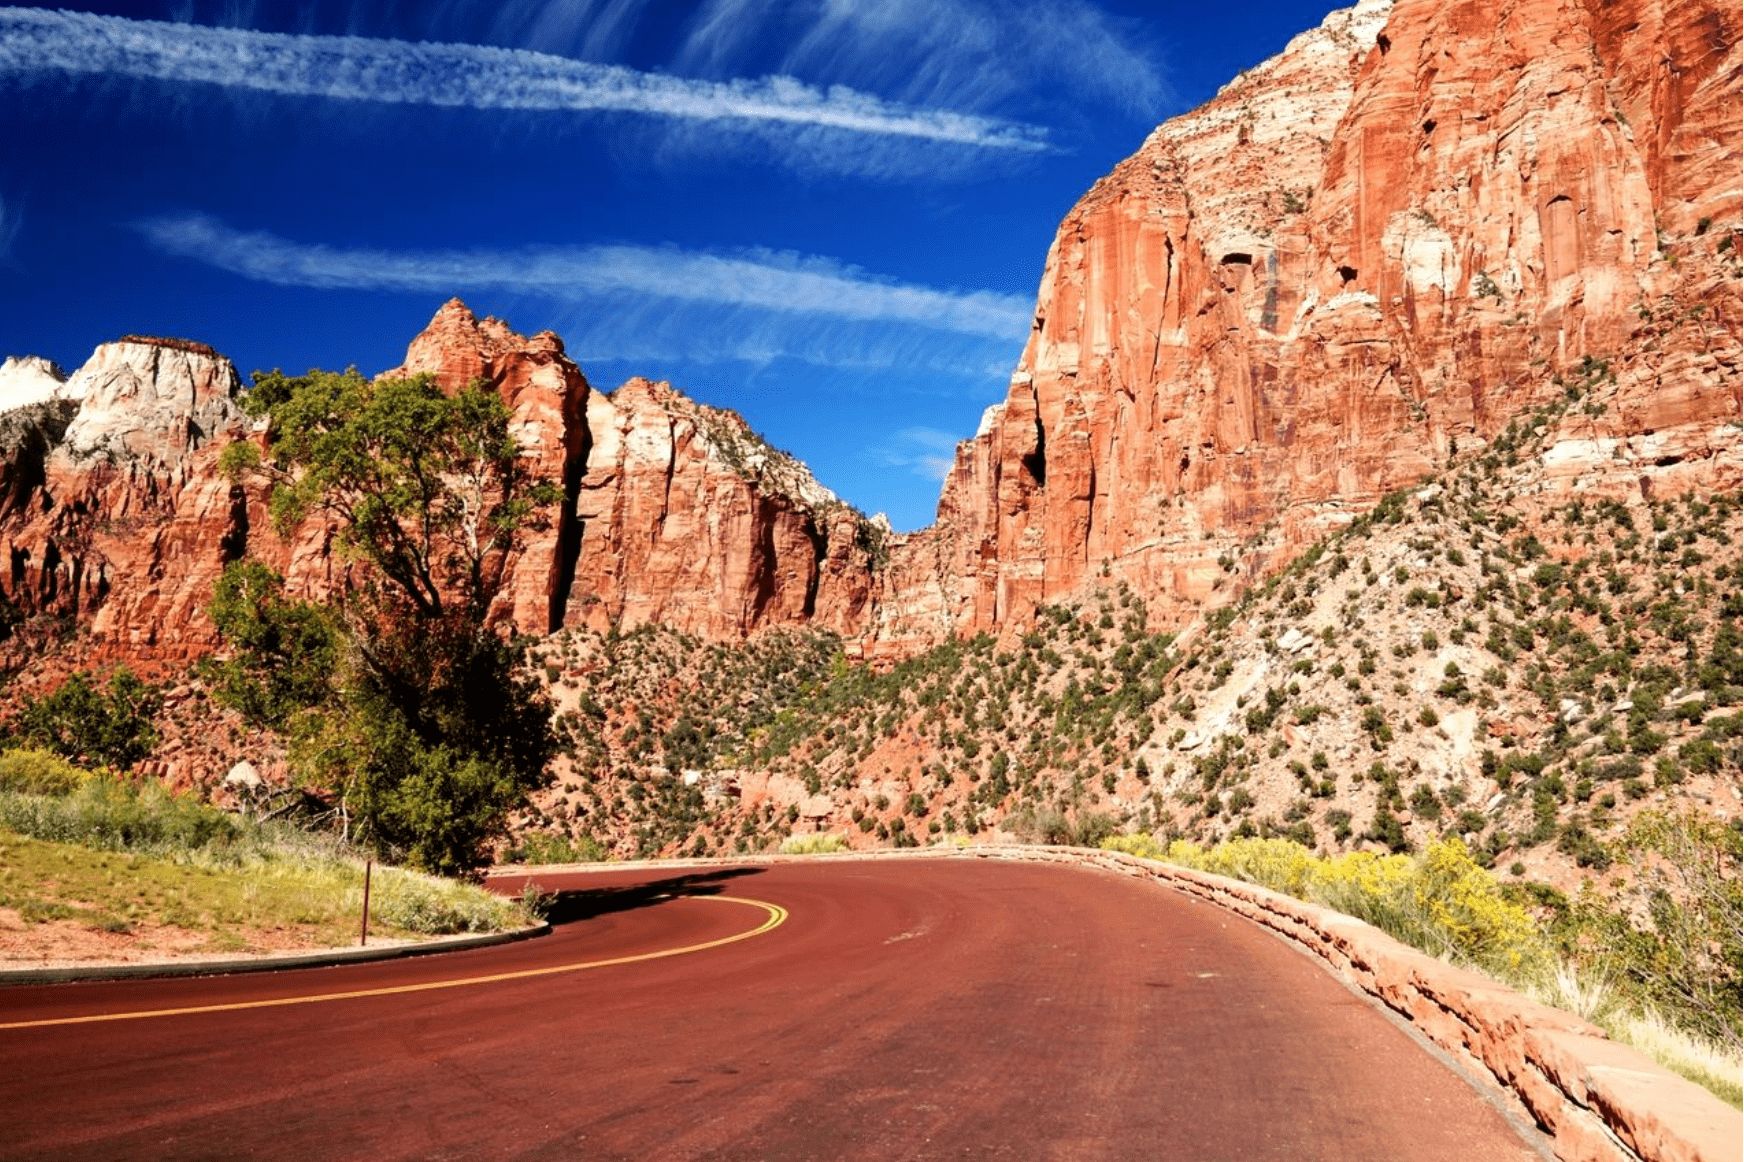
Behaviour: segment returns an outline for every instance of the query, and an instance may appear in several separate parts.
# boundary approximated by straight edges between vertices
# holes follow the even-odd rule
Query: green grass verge
[[[364,856],[330,837],[228,813],[149,783],[136,786],[108,774],[83,772],[41,752],[13,751],[0,755],[0,906],[13,907],[27,923],[66,918],[111,932],[128,932],[143,924],[160,924],[204,934],[216,951],[245,947],[244,932],[296,928],[298,944],[346,944],[355,941],[363,888]],[[403,937],[506,930],[529,922],[527,909],[470,884],[390,867],[377,867],[372,880],[371,931]]]
[[[352,859],[312,852],[285,852],[238,862],[169,858],[40,840],[0,828],[0,907],[15,908],[26,925],[65,918],[99,931],[126,934],[157,924],[204,936],[196,951],[253,951],[264,933],[279,933],[273,943],[315,947],[347,945],[356,942],[362,902],[363,866]],[[392,938],[506,930],[528,922],[516,904],[472,886],[393,868],[378,868],[371,883],[371,935]]]

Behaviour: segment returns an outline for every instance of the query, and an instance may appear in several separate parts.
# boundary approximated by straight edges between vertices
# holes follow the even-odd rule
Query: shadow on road
[[[671,899],[692,896],[719,895],[723,889],[723,881],[760,873],[765,869],[753,867],[738,867],[671,877],[633,885],[588,889],[561,890],[555,893],[555,898],[545,912],[547,921],[554,926],[655,905]]]

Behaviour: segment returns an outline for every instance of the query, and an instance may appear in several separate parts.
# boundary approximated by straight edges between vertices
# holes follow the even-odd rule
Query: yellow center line
[[[409,993],[470,986],[642,962],[695,953],[753,938],[773,930],[788,919],[788,912],[778,905],[753,899],[727,896],[692,896],[684,899],[713,900],[764,909],[767,918],[758,927],[741,933],[683,947],[593,961],[389,987],[251,1001],[4,1023],[0,1023],[0,1030],[106,1022],[201,1013],[237,1011]]]

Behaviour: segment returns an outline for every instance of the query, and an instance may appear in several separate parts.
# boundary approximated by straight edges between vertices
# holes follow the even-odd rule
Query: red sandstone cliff
[[[901,542],[879,590],[875,634],[887,648],[1021,622],[1037,602],[1059,600],[1101,580],[1130,582],[1166,621],[1179,621],[1235,578],[1274,567],[1378,498],[1495,435],[1516,413],[1587,378],[1594,406],[1566,422],[1554,454],[1583,486],[1737,487],[1739,460],[1739,17],[1735,6],[1703,2],[1528,0],[1364,0],[1236,80],[1204,107],[1166,123],[1069,213],[1049,254],[1034,329],[1006,396],[960,452],[941,499],[938,526]],[[1615,378],[1579,374],[1585,358],[1603,361]]]
[[[594,391],[550,332],[523,338],[498,319],[480,319],[452,300],[411,343],[404,365],[387,374],[432,373],[449,390],[479,379],[495,387],[511,408],[515,435],[540,474],[563,484],[563,502],[513,560],[497,613],[524,633],[543,635],[566,625],[631,628],[653,622],[710,638],[737,638],[769,625],[815,624],[853,635],[865,621],[871,586],[870,556],[884,531],[822,489],[801,463],[763,443],[736,414],[696,404],[665,385],[635,379],[611,395]],[[31,380],[32,404],[6,411],[0,426],[0,546],[7,626],[14,629],[11,664],[29,664],[55,630],[76,625],[75,665],[120,658],[153,671],[206,653],[217,643],[203,611],[224,564],[248,554],[285,573],[294,593],[320,597],[341,583],[344,568],[327,525],[313,519],[284,539],[274,533],[259,489],[233,485],[216,471],[218,454],[227,442],[248,437],[253,426],[234,401],[241,386],[230,363],[205,347],[166,340],[130,339],[102,346],[69,382]]]
[[[597,393],[549,332],[526,338],[451,301],[411,344],[402,373],[433,372],[450,389],[482,377],[511,405],[520,442],[565,492],[549,529],[520,552],[500,612],[525,632],[654,623],[721,640],[784,623],[835,629],[872,654],[903,654],[951,636],[1022,625],[1035,605],[1124,580],[1148,599],[1154,619],[1176,624],[1344,522],[1382,495],[1487,442],[1516,415],[1560,391],[1581,395],[1546,452],[1547,478],[1564,488],[1678,490],[1738,487],[1740,450],[1739,13],[1711,1],[1364,0],[1240,77],[1202,108],[1166,123],[1069,213],[1049,254],[1033,331],[1005,398],[960,449],[931,530],[893,539],[818,485],[801,464],[763,444],[739,419],[642,380]],[[61,394],[78,404],[46,402],[1,423],[0,542],[9,615],[77,618],[85,655],[180,661],[213,644],[201,611],[222,563],[246,551],[286,571],[302,592],[330,590],[338,566],[319,526],[281,544],[267,529],[261,501],[215,474],[218,446],[247,432],[230,364],[198,345],[127,340],[101,348]]]
[[[240,553],[249,523],[246,502],[215,469],[222,445],[246,433],[249,422],[233,401],[240,384],[230,363],[205,346],[174,341],[129,338],[100,347],[66,386],[65,397],[79,402],[69,420],[48,404],[6,414],[14,429],[6,447],[10,481],[0,513],[0,552],[5,562],[4,589],[12,618],[74,622],[85,631],[82,651],[98,658],[109,655],[179,661],[208,652],[213,643],[202,611],[224,562]],[[25,634],[16,647],[33,650],[41,635]]]
[[[496,319],[479,320],[456,299],[445,305],[411,345],[404,365],[390,374],[433,372],[449,390],[481,378],[497,389],[514,412],[516,437],[549,479],[564,481],[565,499],[549,530],[527,546],[513,570],[506,600],[518,628],[539,635],[570,625],[599,629],[658,623],[709,638],[736,638],[769,625],[809,623],[851,634],[862,624],[870,593],[867,521],[818,484],[802,463],[762,442],[737,415],[693,402],[666,384],[633,379],[611,394],[594,391],[549,331],[525,339]]]

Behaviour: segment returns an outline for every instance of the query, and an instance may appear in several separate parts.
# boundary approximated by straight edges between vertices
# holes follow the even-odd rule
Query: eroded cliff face
[[[502,610],[524,632],[540,635],[568,626],[632,629],[653,622],[712,639],[738,638],[768,625],[810,623],[848,633],[859,629],[871,587],[864,519],[821,486],[800,462],[766,445],[736,414],[698,404],[665,384],[635,378],[608,395],[593,389],[550,331],[523,338],[498,319],[479,320],[455,299],[411,343],[404,365],[387,374],[433,373],[448,391],[480,379],[495,388],[512,409],[515,435],[540,475],[564,485],[564,500],[545,528],[531,537],[512,568]]]
[[[954,636],[1022,630],[1036,606],[1124,582],[1147,600],[1153,628],[1181,625],[1393,491],[1485,446],[1521,414],[1559,393],[1579,397],[1547,442],[1541,488],[1668,494],[1740,485],[1740,14],[1709,0],[1368,0],[1328,18],[1194,112],[1165,123],[1069,213],[1049,253],[1033,330],[1005,397],[960,448],[932,529],[898,538],[837,500],[795,460],[766,446],[739,418],[642,379],[598,393],[549,332],[527,337],[450,301],[411,344],[399,374],[433,373],[449,391],[481,378],[503,396],[535,470],[563,484],[563,499],[514,560],[497,614],[528,634],[660,624],[709,639],[734,640],[771,625],[810,625],[842,633],[852,653],[900,657]],[[222,564],[246,552],[288,573],[294,591],[320,596],[344,584],[329,528],[312,522],[283,542],[269,529],[262,498],[216,474],[220,445],[249,434],[230,364],[196,344],[134,339],[104,346],[70,381],[38,364],[7,363],[0,396],[29,402],[1,424],[0,543],[8,618],[74,618],[86,658],[183,660],[214,645],[202,611]]]
[[[870,589],[868,521],[816,482],[802,464],[761,441],[736,414],[699,405],[664,384],[633,378],[609,397],[595,396],[588,404],[588,425],[594,442],[576,501],[580,548],[564,624],[598,630],[659,624],[712,639],[735,639],[764,626],[809,624],[851,634],[862,624]]]
[[[900,542],[879,591],[873,632],[883,649],[1024,623],[1035,605],[1122,580],[1152,600],[1153,617],[1176,624],[1455,455],[1481,446],[1523,410],[1565,389],[1586,392],[1591,404],[1564,422],[1556,450],[1570,488],[1736,488],[1739,456],[1739,16],[1734,8],[1709,3],[1368,0],[1305,34],[1194,112],[1166,123],[1069,213],[1049,254],[1032,335],[1005,398],[960,452],[942,493],[938,526]]]
[[[769,625],[813,624],[856,635],[865,621],[879,528],[822,488],[802,464],[764,444],[736,414],[695,404],[664,384],[635,379],[610,395],[593,390],[554,334],[519,335],[498,319],[482,320],[456,299],[442,307],[390,375],[432,374],[450,392],[478,380],[498,391],[511,410],[514,433],[535,474],[562,484],[562,497],[510,562],[494,616],[540,637],[568,625],[628,629],[654,622],[711,639],[736,639]],[[178,341],[130,339],[104,346],[68,381],[19,362],[32,402],[6,411],[0,424],[0,549],[8,566],[0,579],[16,664],[29,664],[53,634],[75,626],[81,631],[59,669],[119,659],[152,672],[177,665],[218,645],[204,610],[225,563],[249,555],[283,572],[293,595],[323,598],[344,587],[346,568],[329,523],[317,516],[281,537],[272,527],[261,488],[227,481],[216,468],[224,444],[262,436],[235,401],[241,387],[231,364],[207,348]]]
[[[54,398],[6,413],[6,482],[0,516],[0,549],[8,619],[19,631],[11,644],[26,665],[46,623],[64,622],[84,629],[80,652],[94,662],[113,657],[179,662],[206,652],[214,645],[203,611],[217,574],[247,543],[248,502],[216,469],[217,456],[226,442],[246,435],[250,423],[234,401],[241,384],[230,362],[202,344],[131,338],[101,346]]]

